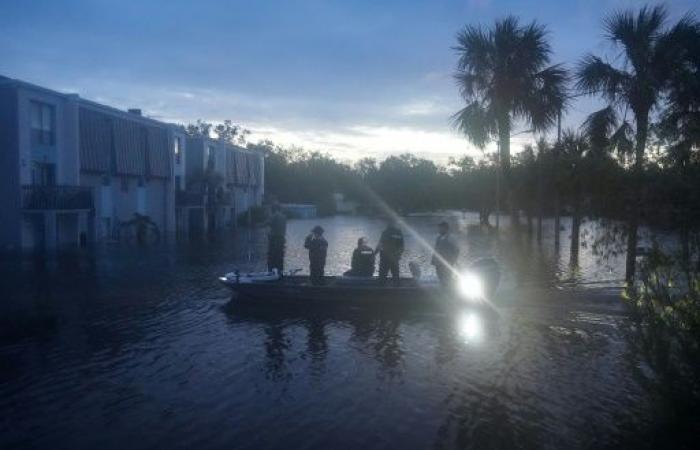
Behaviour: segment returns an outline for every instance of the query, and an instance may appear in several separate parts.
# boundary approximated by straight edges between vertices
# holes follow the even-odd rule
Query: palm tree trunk
[[[511,224],[513,229],[517,231],[519,227],[514,201],[514,189],[511,171],[510,156],[510,119],[506,113],[499,120],[499,139],[501,178],[505,184],[507,199],[507,205],[511,218]]]
[[[635,162],[633,172],[632,193],[633,199],[629,220],[627,246],[626,269],[625,280],[631,284],[634,280],[636,268],[636,254],[638,238],[637,235],[640,216],[643,205],[642,200],[642,181],[641,179],[643,167],[644,153],[646,144],[648,125],[648,110],[636,116],[636,122],[637,128],[636,133]]]
[[[559,156],[561,140],[561,108],[558,113],[557,126],[557,143],[554,149],[554,212],[555,216],[554,221],[554,238],[555,250],[558,251],[560,246],[560,195],[559,176],[558,172],[559,168]]]

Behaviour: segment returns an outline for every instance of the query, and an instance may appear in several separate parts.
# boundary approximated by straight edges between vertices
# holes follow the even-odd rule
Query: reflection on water
[[[482,337],[483,332],[481,318],[476,314],[472,312],[461,313],[458,319],[457,326],[461,335],[465,337],[468,342],[478,342]]]
[[[504,266],[504,286],[494,309],[388,308],[271,308],[246,306],[232,302],[226,289],[215,283],[216,276],[235,267],[259,268],[264,265],[264,231],[169,247],[104,249],[94,255],[67,256],[47,261],[5,261],[2,266],[3,300],[0,325],[0,448],[298,448],[591,448],[653,444],[646,431],[661,419],[651,391],[635,369],[641,364],[621,334],[627,321],[615,297],[584,289],[575,294],[548,288],[573,283],[612,283],[621,276],[618,266],[609,271],[596,263],[590,249],[581,249],[579,270],[571,273],[564,248],[556,258],[549,241],[540,244],[487,234],[468,227],[472,216],[455,215],[450,219],[459,225],[463,262],[491,254]],[[319,221],[328,230],[330,274],[345,270],[358,235],[378,238],[381,222],[358,218],[336,218]],[[289,225],[288,267],[306,267],[301,239],[315,221],[292,221]],[[408,238],[406,260],[418,261],[429,275],[429,253]],[[431,239],[437,217],[409,218],[418,232]]]

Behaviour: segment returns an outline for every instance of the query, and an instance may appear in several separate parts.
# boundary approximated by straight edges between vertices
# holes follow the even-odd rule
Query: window
[[[181,142],[180,137],[175,137],[173,145],[174,145],[174,155],[176,164],[180,164],[181,160]]]
[[[55,110],[54,106],[48,104],[35,101],[31,101],[30,105],[31,115],[31,138],[32,144],[49,145],[55,145]]]

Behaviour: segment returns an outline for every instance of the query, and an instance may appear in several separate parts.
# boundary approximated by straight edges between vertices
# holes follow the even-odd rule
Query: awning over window
[[[248,166],[248,161],[247,154],[242,152],[235,152],[236,158],[235,157],[236,165],[236,185],[248,185],[249,181]]]
[[[252,186],[258,186],[260,182],[260,171],[261,167],[259,155],[252,153],[247,154],[248,159],[249,175],[249,184]]]
[[[107,115],[84,108],[80,108],[79,112],[80,164],[81,170],[91,172],[106,173],[110,170],[111,150],[111,125]]]
[[[102,173],[111,173],[113,168],[115,174],[142,177],[146,176],[168,178],[171,173],[171,159],[167,129],[148,125],[138,121],[103,112],[81,107],[79,112],[80,144],[80,166],[82,171]]]
[[[146,150],[145,127],[135,122],[118,118],[114,120],[114,133],[115,165],[116,173],[121,175],[146,176]]]
[[[148,127],[148,150],[149,176],[156,177],[165,178],[169,177],[171,172],[170,165],[171,160],[170,157],[167,131],[163,129],[152,127]]]
[[[236,183],[236,160],[235,162],[237,151],[226,151],[226,166],[225,177],[227,183]]]

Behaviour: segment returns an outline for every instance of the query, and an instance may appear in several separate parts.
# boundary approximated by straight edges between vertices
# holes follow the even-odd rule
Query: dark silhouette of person
[[[374,273],[375,267],[375,253],[373,249],[367,245],[364,236],[358,239],[357,246],[353,252],[351,263],[351,269],[344,273],[345,276],[372,277]]]
[[[324,231],[322,227],[318,225],[312,229],[310,234],[306,238],[304,246],[309,251],[310,273],[310,277],[312,285],[320,285],[324,283],[324,271],[328,244],[326,240],[323,236]]]
[[[377,250],[380,254],[379,267],[379,280],[381,285],[385,285],[388,273],[391,272],[393,284],[398,286],[400,282],[399,273],[399,262],[404,250],[404,240],[402,232],[396,225],[394,219],[389,219],[387,226],[381,235]]]
[[[453,281],[453,272],[455,264],[459,255],[459,250],[457,246],[450,236],[448,222],[442,221],[438,226],[438,236],[435,243],[431,263],[435,268],[437,277],[443,287],[447,287],[451,285]]]
[[[286,232],[286,217],[283,213],[279,204],[276,203],[272,205],[272,214],[268,222],[269,227],[267,263],[268,270],[277,269],[281,275],[284,268],[284,260]]]

